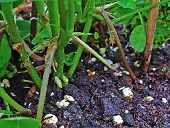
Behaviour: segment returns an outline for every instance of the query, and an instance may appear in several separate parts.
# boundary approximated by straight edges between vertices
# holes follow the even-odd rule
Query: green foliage
[[[50,30],[46,28],[47,29],[43,29],[32,41],[32,44],[35,45],[39,42],[46,38],[49,38],[50,34]]]
[[[94,34],[94,39],[97,39],[95,40],[99,39],[100,36],[99,35],[96,31]]]
[[[12,118],[6,118],[0,119],[0,128],[39,128],[41,127],[41,123],[37,120],[33,118],[21,117],[16,117]]]
[[[6,70],[10,59],[11,57],[11,49],[8,43],[8,40],[6,35],[4,33],[2,40],[0,44],[0,78],[1,78],[6,74]]]
[[[13,3],[13,8],[15,8],[27,0],[15,0]]]
[[[169,24],[170,20],[170,7],[169,7],[166,5],[162,6],[161,6],[157,22],[155,37],[154,47],[158,47],[162,44],[166,42],[170,41],[170,22]]]
[[[73,64],[73,60],[75,53],[73,52],[68,53],[70,54],[65,55],[64,59],[64,63],[68,66],[71,66]]]
[[[143,52],[144,49],[146,44],[146,40],[145,27],[142,25],[137,25],[139,26],[135,27],[131,33],[130,38],[130,43],[133,48],[137,51],[139,52]]]
[[[13,2],[18,0],[0,0],[0,3]]]
[[[133,0],[121,0],[118,4],[124,8],[136,9],[136,2]]]
[[[17,20],[16,23],[18,27],[20,34],[21,38],[25,37],[26,35],[30,33],[30,22],[29,21],[21,20]]]

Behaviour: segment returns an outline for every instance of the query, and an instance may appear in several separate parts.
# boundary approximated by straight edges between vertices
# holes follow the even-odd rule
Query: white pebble
[[[52,96],[50,97],[54,96],[54,92],[51,92],[50,96]]]
[[[116,47],[112,49],[114,52],[117,52],[118,48],[119,47]]]
[[[96,62],[97,59],[94,57],[92,57],[91,60],[92,62]]]
[[[144,97],[144,100],[148,102],[150,102],[154,100],[155,99],[151,96],[148,96]]]
[[[68,95],[65,95],[64,98],[65,99],[70,102],[75,102],[75,100],[72,96]]]
[[[123,88],[122,90],[124,97],[129,99],[133,98],[133,94],[130,88],[128,87]]]
[[[66,108],[70,103],[65,99],[64,99],[61,101],[56,103],[56,105],[60,108]]]
[[[51,114],[47,114],[46,116],[45,114],[44,121],[42,122],[55,124],[58,122],[58,119],[55,115]]]
[[[162,98],[162,102],[165,103],[167,103],[168,102],[166,98]]]
[[[66,128],[64,126],[60,126],[59,128]]]
[[[104,71],[108,71],[108,67],[104,66]]]
[[[0,83],[0,87],[4,88],[4,84],[2,83]]]
[[[142,84],[143,84],[143,80],[139,80],[139,83]]]
[[[114,125],[120,125],[124,122],[121,116],[119,115],[115,115],[117,116],[113,116],[113,121]]]
[[[152,68],[152,71],[156,71],[156,68]]]

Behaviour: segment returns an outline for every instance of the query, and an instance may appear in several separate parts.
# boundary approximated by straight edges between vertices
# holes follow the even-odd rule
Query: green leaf
[[[31,43],[34,45],[35,45],[39,42],[40,38],[41,37],[37,36],[33,38]]]
[[[15,8],[27,0],[18,0],[14,2],[13,3],[13,8]]]
[[[40,128],[41,126],[40,120],[39,122],[37,119],[24,117],[16,117],[14,118],[8,118],[0,119],[0,128]]]
[[[124,8],[136,9],[136,4],[134,0],[123,0],[118,3],[118,4]]]
[[[48,38],[50,36],[50,32],[49,29],[45,28],[47,29],[43,29],[38,35],[41,39],[46,38]]]
[[[64,63],[68,66],[71,66],[73,64],[73,60],[75,53],[73,52],[68,53],[70,54],[65,55],[64,59]]]
[[[18,1],[16,0],[0,0],[0,3],[11,2]]]
[[[136,51],[141,52],[144,50],[146,43],[146,36],[145,27],[142,25],[137,25],[139,26],[135,27],[131,33],[130,38],[130,43],[131,45]]]
[[[91,15],[96,18],[102,21],[104,21],[104,18],[99,14],[92,13]]]
[[[2,40],[2,42],[0,44],[0,78],[1,78],[6,74],[6,70],[10,59],[11,57],[11,49],[8,43],[7,37],[4,33]]]
[[[20,34],[22,38],[26,36],[26,35],[30,33],[30,22],[23,20],[17,20],[16,23],[19,29]]]
[[[99,39],[100,36],[99,35],[96,31],[94,34],[94,39],[97,39],[95,40]]]
[[[36,45],[41,39],[48,38],[50,35],[50,31],[48,29],[44,29],[35,37],[34,37],[31,43],[34,45]]]

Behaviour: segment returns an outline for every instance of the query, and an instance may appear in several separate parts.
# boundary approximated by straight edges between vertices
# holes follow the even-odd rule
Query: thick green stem
[[[19,43],[22,45],[20,45],[22,49],[23,50],[19,49],[18,50],[19,54],[20,53],[21,58],[23,62],[23,63],[27,62],[27,66],[26,67],[28,71],[28,72],[34,81],[37,86],[40,87],[41,87],[41,80],[32,64],[29,58],[28,59],[28,55],[23,46],[26,45],[24,41],[21,38],[19,34],[19,31],[14,21],[14,17],[10,6],[9,7],[9,3],[1,3],[2,8],[5,15],[6,21],[7,19],[8,27],[8,33],[10,36],[12,40],[15,44]]]
[[[71,78],[74,73],[80,59],[81,55],[83,51],[83,48],[80,44],[77,49],[76,53],[73,60],[73,64],[70,68],[67,74],[67,77],[70,78]],[[86,24],[85,24],[83,33],[89,33],[92,23],[93,19],[94,18],[90,15],[87,16]],[[88,35],[83,35],[81,40],[84,42],[86,42]]]
[[[54,37],[58,36],[58,35],[60,31],[60,18],[58,4],[58,0],[52,0],[54,1],[48,0],[50,1],[47,1],[48,10],[49,14],[50,24],[51,25],[52,37]]]
[[[36,5],[36,7],[38,11],[40,18],[41,21],[43,25],[42,27],[44,28],[48,27],[46,25],[46,22],[48,22],[47,18],[46,20],[47,17],[44,11],[44,0],[37,0],[39,1],[34,1]]]
[[[74,1],[69,0],[68,3],[68,10],[66,20],[67,20],[66,25],[66,31],[67,35],[71,36],[71,35],[74,30],[74,26],[75,12],[75,8]]]
[[[2,9],[5,15],[6,21],[7,19],[8,27],[8,33],[14,43],[21,43],[21,39],[22,40],[19,34],[19,31],[15,23],[13,14],[10,6],[9,3],[5,2],[6,3],[1,3]]]
[[[66,32],[63,30],[61,30],[60,38],[58,44],[58,48],[55,55],[55,58],[58,63],[57,71],[56,74],[58,77],[58,78],[62,80],[63,78],[64,64],[64,55],[65,57],[64,49],[66,45],[67,45],[70,38],[70,36],[67,36]]]
[[[70,22],[68,21],[66,21],[66,7],[65,0],[58,0],[59,7],[58,5],[59,9],[60,19],[60,25],[62,29],[66,30],[66,22]]]
[[[5,91],[1,86],[0,88],[0,97],[1,97],[7,102],[15,109],[20,112],[24,114],[29,113],[27,114],[31,114],[31,110],[25,108],[20,105],[11,98]]]

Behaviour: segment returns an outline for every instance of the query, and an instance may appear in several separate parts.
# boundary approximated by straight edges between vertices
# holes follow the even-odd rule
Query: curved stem
[[[131,68],[130,69],[130,65],[129,65],[125,55],[121,44],[119,38],[115,29],[110,19],[106,13],[104,9],[102,9],[101,12],[102,15],[106,21],[110,30],[111,30],[111,33],[115,39],[116,42],[120,53],[125,64],[126,69],[127,69],[130,74],[132,78],[133,79],[134,79],[135,81],[136,77]]]
[[[1,86],[0,89],[0,97],[1,97],[7,102],[15,109],[23,114],[27,114],[25,113],[30,114],[31,114],[31,110],[25,108],[20,105],[9,96]]]

